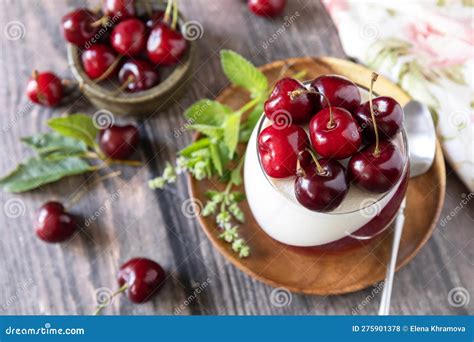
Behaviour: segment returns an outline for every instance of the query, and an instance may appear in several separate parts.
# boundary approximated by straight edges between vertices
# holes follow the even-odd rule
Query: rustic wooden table
[[[188,89],[168,110],[137,122],[144,138],[139,158],[149,162],[141,169],[126,168],[123,178],[106,181],[92,188],[89,194],[73,210],[79,213],[93,213],[98,210],[104,211],[92,225],[66,244],[47,245],[34,236],[32,224],[35,209],[47,200],[55,198],[65,200],[86,181],[87,176],[73,177],[30,193],[19,195],[0,193],[2,208],[0,219],[0,314],[89,314],[93,312],[96,291],[107,291],[116,287],[115,274],[118,266],[130,257],[145,256],[159,261],[170,274],[160,294],[150,303],[135,306],[121,296],[103,313],[110,314],[242,314],[246,315],[293,314],[376,314],[381,291],[376,287],[343,296],[325,297],[292,295],[291,302],[282,307],[272,305],[270,299],[272,288],[247,276],[226,261],[211,245],[195,220],[186,218],[181,211],[181,204],[187,193],[184,177],[180,179],[175,189],[165,192],[152,192],[147,187],[146,182],[161,172],[166,161],[174,159],[176,152],[192,139],[188,133],[175,138],[173,132],[183,124],[183,109],[202,97],[214,98],[228,83],[220,68],[218,51],[222,48],[234,49],[259,65],[279,59],[308,55],[344,56],[335,28],[320,2],[313,0],[288,1],[286,16],[296,15],[296,20],[288,27],[283,25],[285,19],[265,20],[249,13],[244,1],[223,0],[181,0],[180,6],[187,18],[197,20],[204,28],[203,37],[198,40],[199,50],[198,62]],[[93,1],[0,0],[1,47],[0,52],[0,101],[1,115],[0,152],[0,173],[4,174],[29,153],[19,142],[19,137],[46,130],[45,120],[66,111],[71,113],[81,111],[92,114],[96,109],[81,100],[68,107],[52,110],[29,104],[24,94],[26,81],[33,68],[53,70],[65,77],[71,77],[66,60],[66,47],[58,29],[60,17],[73,7],[94,5]],[[461,201],[468,191],[448,167],[447,193],[442,217],[452,216],[451,220],[440,224],[431,239],[414,260],[396,275],[392,304],[392,314],[474,314],[474,299],[461,307],[451,300],[456,291],[458,302],[474,292],[473,205],[463,206]],[[20,28],[17,37],[5,32],[13,27]],[[18,205],[19,212],[12,214],[12,203]],[[116,201],[108,200],[118,192]]]

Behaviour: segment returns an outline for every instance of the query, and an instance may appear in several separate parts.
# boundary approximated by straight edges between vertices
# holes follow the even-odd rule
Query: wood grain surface
[[[86,219],[95,216],[93,223],[70,241],[60,245],[48,245],[35,238],[32,225],[35,210],[45,201],[56,198],[65,201],[76,191],[91,183],[97,175],[73,177],[26,194],[16,195],[0,192],[0,314],[91,314],[95,303],[95,294],[116,288],[115,273],[119,265],[131,257],[144,256],[157,260],[167,269],[169,276],[159,295],[151,302],[135,306],[122,297],[118,297],[111,306],[105,309],[104,314],[240,314],[376,314],[381,290],[375,287],[347,295],[325,297],[293,294],[286,305],[275,305],[272,295],[273,288],[250,278],[225,260],[212,246],[194,219],[183,215],[182,207],[187,195],[185,177],[167,191],[155,192],[148,190],[146,182],[161,172],[166,161],[174,159],[175,152],[191,141],[191,135],[180,131],[184,123],[182,112],[190,104],[203,97],[214,98],[229,84],[220,68],[218,51],[222,48],[233,49],[259,65],[290,57],[326,55],[344,57],[334,26],[321,4],[314,0],[289,0],[285,15],[294,19],[290,25],[284,25],[285,18],[266,20],[249,14],[244,1],[224,0],[181,0],[181,9],[186,18],[199,21],[204,30],[202,38],[198,40],[198,61],[186,93],[172,98],[174,103],[168,110],[137,121],[144,139],[137,157],[147,162],[141,169],[123,168],[123,176],[91,187],[89,193],[72,210]],[[30,152],[18,142],[19,137],[46,131],[45,120],[65,112],[84,112],[92,114],[97,110],[82,99],[55,110],[30,105],[24,95],[26,81],[33,68],[54,70],[63,77],[71,77],[66,61],[66,48],[58,29],[59,18],[73,7],[92,6],[97,2],[48,0],[0,0],[0,124],[0,172],[4,174]],[[414,260],[396,275],[392,303],[392,314],[474,314],[474,299],[459,307],[450,297],[460,288],[464,288],[463,294],[474,296],[474,263],[473,228],[474,210],[471,202],[463,204],[471,195],[448,167],[446,200],[441,215],[442,219],[430,240]],[[12,28],[20,28],[19,37],[6,32]]]

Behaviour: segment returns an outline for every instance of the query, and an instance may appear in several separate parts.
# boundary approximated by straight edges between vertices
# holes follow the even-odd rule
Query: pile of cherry
[[[140,92],[151,88],[157,85],[160,79],[157,68],[165,66],[173,66],[181,60],[188,48],[188,43],[181,33],[177,28],[178,13],[176,0],[169,0],[165,11],[155,11],[149,7],[148,15],[139,17],[135,2],[131,0],[108,0],[103,2],[101,15],[84,8],[77,9],[67,14],[62,18],[61,25],[64,38],[70,43],[76,45],[81,51],[81,57],[83,68],[89,78],[98,82],[117,75],[121,90],[132,92]]]
[[[305,207],[313,211],[326,212],[331,211],[338,207],[345,197],[352,183],[367,191],[375,193],[383,193],[391,189],[401,177],[404,163],[401,151],[391,140],[401,130],[403,123],[403,112],[401,107],[392,97],[382,96],[372,99],[373,85],[378,75],[373,73],[369,95],[369,101],[362,103],[358,86],[344,77],[335,75],[324,75],[313,80],[308,88],[295,79],[285,78],[278,81],[264,107],[266,117],[273,123],[261,131],[258,137],[258,151],[265,173],[272,178],[285,178],[295,176],[295,194],[298,201]],[[347,171],[340,161],[347,159]],[[309,137],[303,127],[308,125]]]

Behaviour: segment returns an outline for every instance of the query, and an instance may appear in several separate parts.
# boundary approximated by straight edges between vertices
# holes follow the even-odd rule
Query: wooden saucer
[[[231,250],[230,245],[218,238],[220,231],[216,225],[213,217],[199,217],[200,224],[215,247],[238,268],[251,276],[272,286],[286,288],[290,291],[316,295],[332,295],[353,292],[363,289],[384,279],[392,241],[390,232],[385,233],[367,245],[343,252],[322,254],[310,253],[303,253],[299,250],[277,242],[268,236],[256,223],[246,201],[241,206],[246,216],[246,223],[241,225],[240,233],[248,242],[251,248],[251,255],[245,259],[241,259]],[[430,237],[437,223],[443,203],[445,192],[445,167],[440,145],[437,143],[436,157],[433,165],[428,173],[410,180],[407,192],[406,220],[398,257],[397,270],[404,266],[415,256]],[[338,74],[343,75],[362,85],[369,86],[372,71],[365,67],[345,60],[324,57],[322,58],[295,58],[264,65],[261,69],[271,82],[275,82],[286,69],[285,76],[304,70],[308,71],[304,79],[311,79],[324,74]],[[379,77],[374,89],[376,93],[393,97],[403,106],[410,100],[409,96],[395,84],[383,77]],[[237,109],[249,100],[247,93],[237,87],[229,87],[222,92],[216,100],[233,108]],[[205,192],[216,187],[217,181],[196,181],[188,175],[188,185],[191,196],[205,203],[206,199]],[[243,184],[239,190],[244,191]]]

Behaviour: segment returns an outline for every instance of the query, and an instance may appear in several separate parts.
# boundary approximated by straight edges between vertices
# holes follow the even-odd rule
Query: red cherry
[[[345,109],[337,107],[332,107],[333,121],[333,125],[330,124],[331,118],[331,107],[325,108],[316,114],[311,120],[309,126],[310,137],[313,148],[318,154],[325,158],[344,159],[354,154],[361,147],[361,137],[357,123],[351,114]]]
[[[121,22],[113,29],[110,40],[112,46],[119,54],[124,55],[135,56],[139,54],[145,50],[146,42],[146,27],[144,23],[140,20],[136,18],[132,18]]]
[[[182,58],[187,48],[187,42],[179,31],[173,29],[163,22],[158,22],[153,28],[148,39],[147,46],[148,58],[154,63],[161,65],[174,65]]]
[[[145,60],[131,60],[124,63],[119,72],[119,80],[122,86],[126,84],[126,90],[130,92],[136,92],[145,90],[149,89],[158,84],[160,79],[158,73],[155,69],[152,64]]]
[[[286,127],[279,127],[272,124],[261,131],[258,137],[258,151],[263,168],[267,175],[274,178],[285,178],[296,174],[297,161],[300,152],[305,150],[309,145],[308,137],[304,129],[298,126],[290,125]]]
[[[360,104],[361,100],[361,96],[358,87],[350,80],[344,77],[336,75],[323,75],[312,81],[311,86],[317,91],[324,94],[327,98],[327,100],[321,96],[317,96],[316,103],[320,109],[330,106],[344,108],[353,114]]]
[[[44,204],[37,212],[35,226],[35,231],[38,237],[44,241],[51,243],[63,242],[71,237],[76,231],[78,227],[74,216],[66,212],[64,206],[60,203],[51,201]]]
[[[127,125],[123,126],[113,125],[110,127],[102,130],[99,134],[99,145],[102,152],[108,157],[115,159],[126,159],[132,155],[137,148],[139,143],[139,130],[133,125]]]
[[[350,160],[348,166],[348,171],[350,180],[365,190],[376,193],[383,193],[391,189],[397,182],[401,176],[403,168],[403,158],[401,153],[395,145],[389,141],[383,141],[379,143],[380,154],[374,153],[375,149],[375,144],[369,145],[353,156]]]
[[[96,34],[99,28],[99,27],[93,24],[99,19],[96,14],[87,9],[80,8],[68,13],[62,17],[61,23],[61,27],[64,38],[69,42],[81,48]]]
[[[373,109],[378,130],[381,139],[389,139],[399,132],[403,124],[403,110],[399,103],[391,97],[382,96],[373,99]],[[359,106],[359,107],[354,114],[361,128],[362,134],[365,139],[370,142],[375,142],[375,133],[370,110],[370,102],[368,101]]]
[[[345,197],[349,189],[348,177],[344,168],[339,162],[329,159],[321,159],[317,162],[320,164],[312,163],[298,171],[298,175],[295,181],[295,194],[298,202],[307,208],[314,211],[323,212],[331,211],[338,207]]]
[[[117,277],[118,283],[121,288],[125,286],[127,287],[125,293],[130,300],[135,303],[142,303],[150,300],[157,292],[164,282],[166,278],[165,272],[159,264],[147,258],[132,258],[121,266]]]
[[[286,4],[286,0],[248,0],[248,7],[250,11],[259,16],[269,17],[273,17],[278,15],[282,13],[284,9]]]
[[[309,121],[314,112],[314,108],[315,94],[304,92],[307,89],[298,81],[291,78],[283,78],[277,82],[269,98],[265,103],[264,108],[266,117],[273,121],[277,121],[280,117],[287,122],[297,124],[303,124]],[[303,93],[296,95],[291,94],[296,91],[303,91]]]
[[[26,93],[30,100],[35,103],[47,106],[55,106],[59,103],[62,98],[63,94],[63,88],[61,80],[52,72],[45,72],[39,73],[35,70],[32,77],[28,80]]]
[[[102,8],[102,12],[107,16],[112,18],[123,19],[134,17],[136,14],[134,0],[103,0]]]
[[[92,79],[97,79],[102,77],[106,71],[108,71],[116,61],[117,57],[115,53],[111,48],[104,44],[94,44],[83,52],[81,57],[84,70],[88,77]],[[114,74],[115,70],[114,70],[109,73],[108,77]]]

